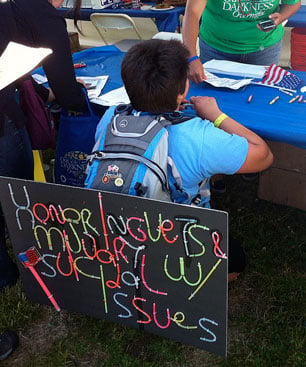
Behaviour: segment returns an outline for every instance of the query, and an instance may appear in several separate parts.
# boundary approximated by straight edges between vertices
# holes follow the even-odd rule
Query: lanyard
[[[254,0],[251,0],[250,8],[248,12],[249,13],[244,13],[244,11],[242,9],[241,0],[237,0],[239,1],[239,8],[242,15],[245,16],[249,15],[251,13],[253,2],[254,4]]]

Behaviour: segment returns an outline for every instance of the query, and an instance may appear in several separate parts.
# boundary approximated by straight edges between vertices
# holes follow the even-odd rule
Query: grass
[[[305,276],[306,212],[262,201],[257,198],[257,182],[245,182],[238,176],[228,177],[228,192],[224,195],[213,198],[214,207],[228,211],[230,220],[230,230],[234,236],[242,240],[247,256],[247,268],[237,281],[229,285],[229,308],[228,353],[227,359],[216,356],[205,351],[120,325],[78,314],[63,311],[59,314],[51,307],[34,304],[27,301],[22,291],[20,282],[0,294],[0,331],[7,328],[17,330],[20,337],[20,346],[10,358],[2,362],[1,366],[44,367],[68,367],[72,366],[107,367],[191,367],[195,366],[208,367],[302,367],[306,365],[305,320],[305,301],[306,287]]]

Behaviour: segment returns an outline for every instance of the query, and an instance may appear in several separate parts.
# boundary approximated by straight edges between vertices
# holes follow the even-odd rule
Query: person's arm
[[[207,0],[187,0],[186,8],[183,23],[182,36],[183,34],[183,42],[189,51],[191,56],[196,56],[197,52],[196,47],[199,30],[199,22],[203,12],[206,6]],[[203,66],[200,59],[196,59],[190,63],[189,68],[189,78],[192,82],[197,83],[201,82],[206,78],[204,72]]]
[[[273,20],[273,21],[276,26],[280,24],[289,18],[298,11],[301,5],[301,0],[294,4],[281,4],[280,7],[280,12],[278,13],[274,13],[269,16],[269,18]]]
[[[228,116],[226,116],[222,121],[219,128],[230,134],[235,134],[245,138],[248,142],[248,151],[247,156],[243,164],[236,173],[250,173],[259,172],[269,167],[273,161],[273,155],[269,148],[263,139],[253,132]],[[190,100],[194,105],[197,115],[214,123],[222,113],[217,104],[215,98],[211,97],[191,97]]]
[[[41,14],[37,14],[29,20],[34,39],[35,46],[44,47],[48,47],[52,49],[53,53],[46,58],[42,64],[48,80],[50,88],[56,99],[57,103],[69,110],[82,111],[86,110],[87,106],[83,90],[81,84],[77,82],[75,75],[71,53],[70,44],[65,21],[57,12],[49,2],[40,2],[36,12],[41,12]]]

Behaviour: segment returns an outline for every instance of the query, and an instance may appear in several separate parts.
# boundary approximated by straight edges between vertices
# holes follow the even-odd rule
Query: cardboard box
[[[258,197],[265,200],[275,203],[289,206],[304,210],[306,210],[306,150],[284,143],[268,141],[267,142],[274,156],[274,161],[271,167],[266,171],[261,173],[260,176],[258,190]]]

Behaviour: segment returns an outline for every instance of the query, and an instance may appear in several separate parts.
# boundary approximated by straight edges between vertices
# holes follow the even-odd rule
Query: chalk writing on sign
[[[13,247],[19,264],[25,291],[30,300],[54,306],[57,310],[64,309],[75,311],[121,323],[180,341],[222,355],[226,354],[227,300],[227,213],[98,191],[6,178],[0,178],[2,205],[11,236]]]

